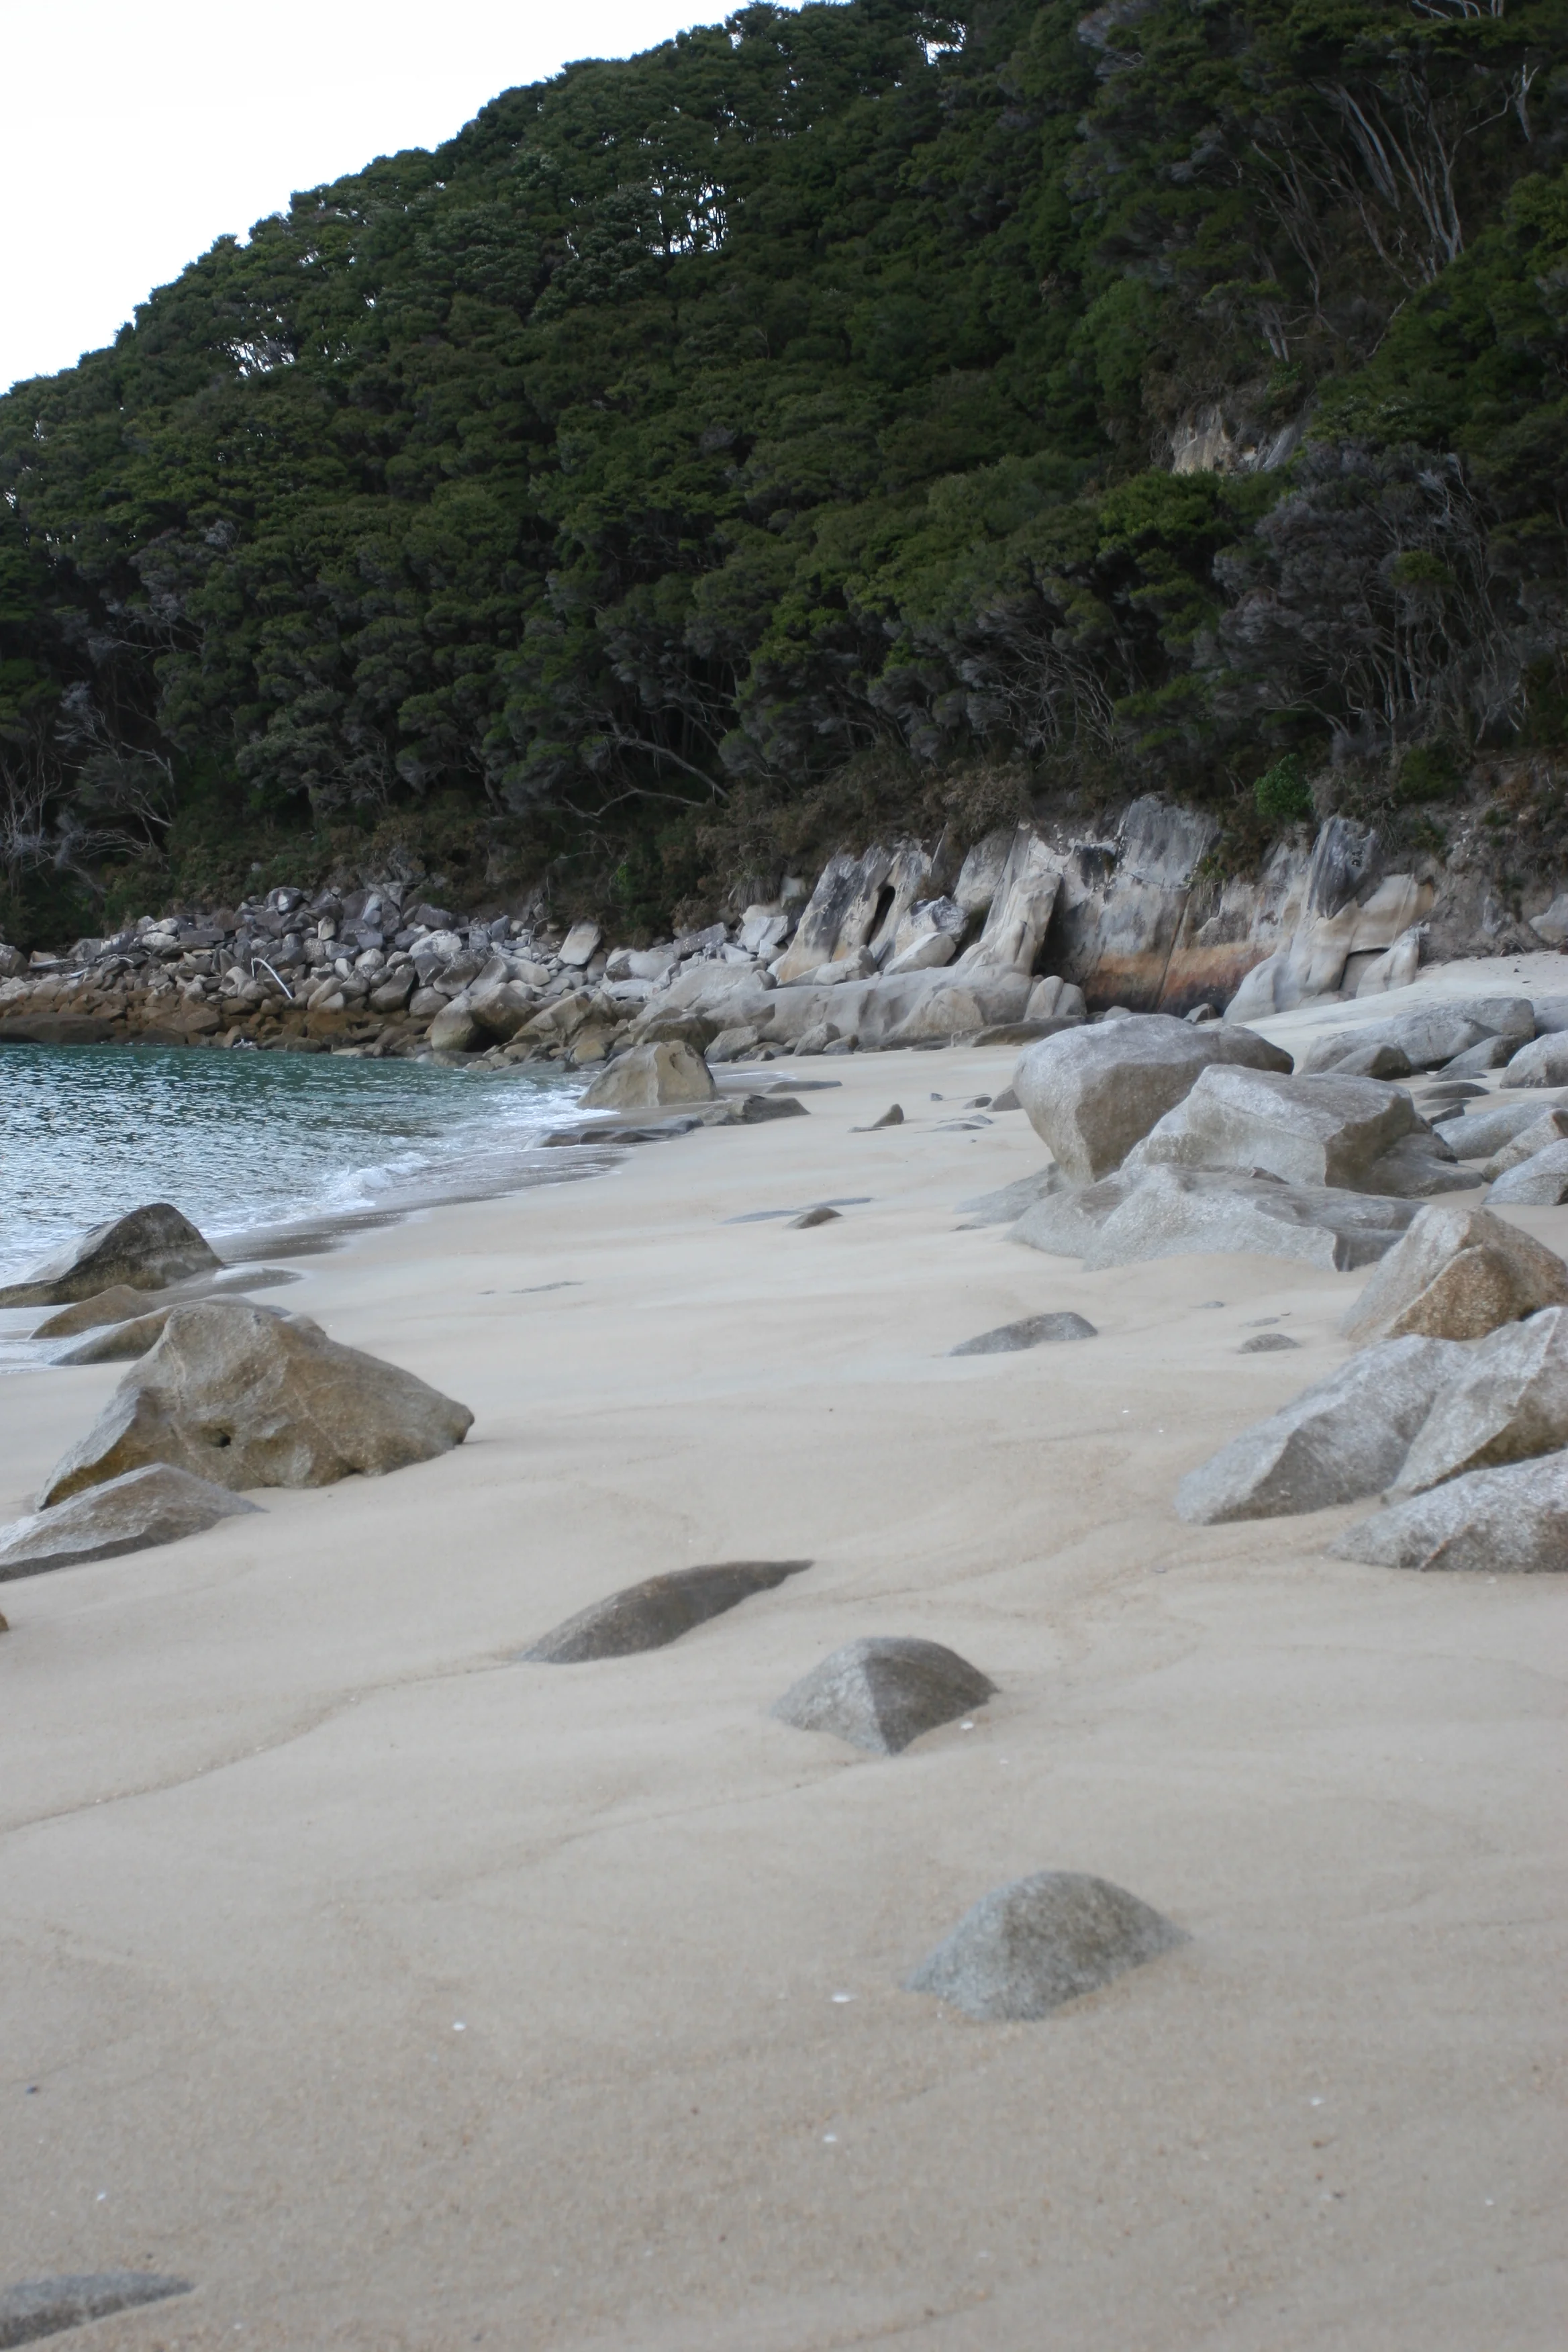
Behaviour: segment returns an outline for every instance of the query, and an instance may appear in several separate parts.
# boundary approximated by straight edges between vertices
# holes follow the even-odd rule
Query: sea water
[[[576,1161],[578,1154],[539,1150],[543,1135],[569,1110],[584,1082],[551,1068],[479,1073],[426,1064],[232,1049],[0,1046],[0,1283],[15,1280],[47,1252],[100,1222],[151,1201],[172,1201],[231,1261],[244,1255],[247,1233],[318,1217],[334,1219],[507,1190]]]

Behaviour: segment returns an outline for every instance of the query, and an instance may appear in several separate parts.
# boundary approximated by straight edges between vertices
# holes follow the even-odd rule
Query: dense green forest
[[[1289,820],[1318,770],[1380,776],[1394,797],[1441,794],[1481,749],[1568,734],[1568,20],[1562,0],[980,0],[942,14],[912,0],[851,0],[790,12],[763,4],[626,62],[588,62],[495,99],[446,147],[385,158],[215,247],[150,299],[111,347],[0,398],[0,839],[14,922],[58,923],[89,888],[165,898],[399,845],[614,911],[628,929],[876,819],[979,824],[1013,796],[1153,787]]]

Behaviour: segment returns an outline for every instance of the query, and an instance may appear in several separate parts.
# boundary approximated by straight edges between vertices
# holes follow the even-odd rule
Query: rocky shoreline
[[[813,888],[794,878],[734,918],[642,949],[614,945],[592,921],[565,929],[540,916],[464,919],[395,881],[343,892],[279,888],[239,907],[162,916],[51,956],[0,947],[0,1043],[199,1045],[384,1056],[435,1056],[470,1067],[545,1061],[588,1068],[638,1045],[679,1040],[712,1062],[992,1041],[1023,1043],[1061,1022],[1121,1010],[1252,1022],[1310,1003],[1378,996],[1413,982],[1423,959],[1492,950],[1508,927],[1460,855],[1387,872],[1373,831],[1339,817],[1276,847],[1254,881],[1213,873],[1214,819],[1148,797],[1133,803],[1104,837],[1030,824],[988,835],[959,858],[946,843],[888,845],[831,857]],[[1552,900],[1516,931],[1533,949],[1568,939],[1563,900]]]

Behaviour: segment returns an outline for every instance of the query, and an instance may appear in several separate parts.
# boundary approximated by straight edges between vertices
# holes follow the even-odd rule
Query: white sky
[[[140,301],[226,232],[245,236],[254,221],[283,207],[291,193],[356,169],[378,155],[439,142],[503,89],[545,77],[574,58],[629,56],[691,25],[721,22],[730,0],[0,0],[5,125],[0,133],[0,385],[72,365],[82,352],[107,344]]]

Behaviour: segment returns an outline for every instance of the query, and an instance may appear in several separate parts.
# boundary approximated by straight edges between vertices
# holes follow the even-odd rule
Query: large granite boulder
[[[1369,1564],[1408,1569],[1499,1573],[1558,1572],[1568,1570],[1568,1454],[1560,1451],[1523,1463],[1469,1473],[1395,1505],[1352,1527],[1328,1545],[1332,1556]]]
[[[1508,1062],[1500,1082],[1505,1087],[1552,1087],[1568,1085],[1568,1034],[1553,1032],[1523,1045]]]
[[[1013,1084],[1026,1113],[1069,1181],[1088,1184],[1121,1166],[1127,1154],[1194,1087],[1204,1070],[1218,1063],[1289,1074],[1291,1057],[1250,1031],[1213,1024],[1195,1026],[1166,1015],[1151,1014],[1064,1030],[1027,1048],[1019,1059]]]
[[[1492,1183],[1487,1197],[1489,1204],[1523,1206],[1558,1206],[1568,1202],[1568,1140],[1561,1140],[1537,1151],[1534,1155],[1510,1167]]]
[[[1542,1244],[1485,1209],[1448,1207],[1434,1202],[1422,1208],[1352,1305],[1341,1324],[1345,1336],[1358,1344],[1410,1335],[1468,1341],[1549,1306],[1568,1304],[1568,1265]]]
[[[68,1305],[119,1286],[142,1291],[156,1290],[217,1269],[221,1262],[195,1226],[172,1203],[154,1202],[102,1223],[35,1269],[26,1280],[0,1290],[0,1307]]]
[[[1178,1516],[1190,1524],[1205,1525],[1306,1513],[1384,1492],[1393,1486],[1423,1424],[1446,1387],[1460,1376],[1468,1360],[1465,1349],[1442,1339],[1405,1338],[1363,1351],[1278,1412],[1247,1429],[1181,1481],[1175,1500]]]
[[[1507,1323],[1464,1349],[1454,1377],[1446,1383],[1414,1441],[1395,1483],[1400,1492],[1416,1493],[1472,1471],[1531,1458],[1568,1445],[1568,1309],[1552,1307],[1521,1322]],[[1367,1352],[1375,1358],[1387,1352],[1380,1348]]]
[[[905,1980],[906,1990],[931,1993],[982,2021],[1034,2020],[1189,1940],[1184,1931],[1128,1892],[1095,1876],[1074,1872],[1047,1872],[1003,1885],[984,1896]]]
[[[1201,1071],[1190,1090],[1126,1156],[1124,1173],[1163,1163],[1272,1174],[1284,1181],[1405,1195],[1405,1163],[1395,1160],[1393,1184],[1381,1180],[1397,1146],[1413,1144],[1434,1160],[1434,1175],[1454,1157],[1426,1129],[1405,1089],[1368,1078],[1331,1076],[1296,1078],[1269,1070],[1214,1065]],[[1462,1175],[1453,1181],[1467,1186],[1474,1180]]]
[[[153,1463],[79,1492],[58,1505],[0,1528],[0,1580],[7,1580],[170,1543],[205,1530],[225,1517],[253,1513],[258,1507],[209,1481],[163,1463]]]
[[[163,1462],[228,1488],[322,1486],[353,1474],[379,1475],[433,1457],[461,1443],[472,1423],[471,1412],[400,1368],[332,1341],[308,1318],[285,1319],[246,1302],[224,1300],[177,1307],[153,1349],[125,1376],[93,1427],[58,1464],[40,1499],[45,1509],[150,1462]]]
[[[55,1311],[36,1327],[32,1338],[51,1340],[70,1337],[144,1316],[147,1307],[148,1292],[120,1284]]]
[[[1079,1256],[1089,1270],[1180,1255],[1244,1252],[1289,1258],[1328,1270],[1347,1270],[1379,1260],[1395,1244],[1416,1213],[1414,1204],[1394,1197],[1351,1192],[1342,1188],[1289,1185],[1277,1180],[1166,1165],[1134,1173],[1123,1171],[1084,1188],[1064,1186],[1043,1196],[1013,1227],[1010,1239],[1053,1255]]]
[[[607,1066],[593,1081],[582,1098],[581,1108],[592,1110],[635,1110],[714,1099],[718,1090],[703,1058],[688,1045],[673,1040],[634,1046]]]
[[[914,1637],[866,1637],[841,1646],[795,1685],[773,1705],[773,1715],[798,1728],[828,1732],[874,1753],[897,1754],[927,1731],[969,1713],[994,1694],[995,1685],[962,1657],[942,1644]]]
[[[654,1576],[589,1605],[553,1629],[521,1655],[526,1663],[572,1664],[632,1654],[668,1645],[695,1626],[730,1610],[754,1594],[773,1589],[813,1565],[809,1559],[739,1561],[700,1566]]]

